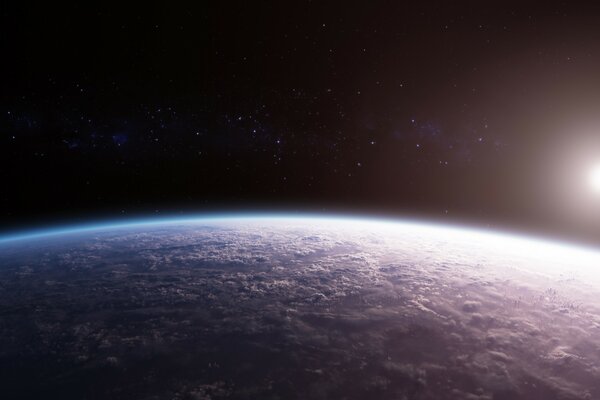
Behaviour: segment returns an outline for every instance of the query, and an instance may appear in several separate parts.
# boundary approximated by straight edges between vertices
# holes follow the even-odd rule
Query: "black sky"
[[[321,210],[404,215],[536,232],[600,244],[600,198],[590,198],[583,184],[586,164],[600,157],[600,5],[582,2],[316,2],[150,2],[119,6],[81,2],[60,6],[53,2],[40,6],[3,2],[1,23],[2,83],[0,110],[0,229],[61,219],[231,209]]]

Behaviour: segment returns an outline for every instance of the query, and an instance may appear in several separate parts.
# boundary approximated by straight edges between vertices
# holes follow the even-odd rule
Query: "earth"
[[[0,239],[0,386],[5,399],[417,399],[506,400],[525,399],[600,399],[600,251],[503,234],[413,222],[318,217],[236,216],[109,225]]]

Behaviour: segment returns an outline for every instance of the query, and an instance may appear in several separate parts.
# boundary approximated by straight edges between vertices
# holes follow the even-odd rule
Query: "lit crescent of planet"
[[[0,242],[0,310],[0,370],[5,398],[118,398],[245,399],[249,398],[350,399],[600,399],[600,251],[515,236],[413,222],[282,215],[240,215],[178,220],[153,220],[127,224],[83,227],[6,237]]]

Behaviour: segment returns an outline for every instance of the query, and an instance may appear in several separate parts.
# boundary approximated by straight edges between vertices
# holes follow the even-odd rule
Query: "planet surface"
[[[98,226],[0,239],[0,378],[2,398],[119,399],[513,399],[600,399],[600,251],[497,233],[411,222],[304,216],[267,216],[261,215],[187,219]]]

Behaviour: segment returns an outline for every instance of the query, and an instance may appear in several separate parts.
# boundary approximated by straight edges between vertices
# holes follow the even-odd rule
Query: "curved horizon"
[[[449,230],[476,233],[482,235],[508,237],[518,240],[524,240],[558,246],[566,246],[582,250],[591,251],[600,253],[600,247],[577,242],[568,241],[500,229],[488,229],[471,225],[462,225],[454,223],[444,223],[428,219],[408,217],[389,217],[360,214],[337,213],[333,212],[324,213],[312,212],[254,212],[250,211],[246,212],[235,211],[231,212],[194,213],[186,215],[176,215],[156,217],[152,216],[145,216],[126,218],[117,218],[102,220],[90,220],[86,222],[57,224],[43,227],[21,230],[0,234],[0,244],[31,240],[80,233],[147,226],[197,223],[207,221],[244,220],[323,220],[347,221],[356,221],[389,225],[410,225],[430,228],[440,230]]]

